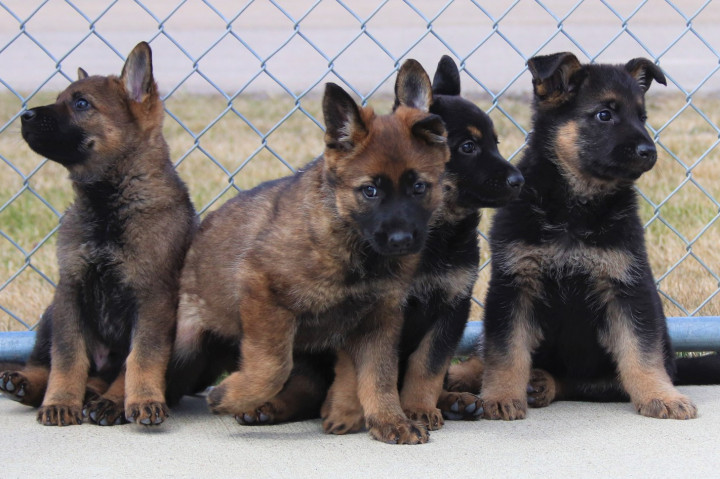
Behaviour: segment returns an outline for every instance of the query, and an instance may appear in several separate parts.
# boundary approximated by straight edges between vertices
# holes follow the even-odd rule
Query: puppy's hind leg
[[[34,407],[38,407],[42,403],[48,381],[50,369],[50,351],[52,343],[52,305],[45,312],[42,317],[37,330],[35,343],[25,366],[19,365],[11,369],[9,364],[7,370],[0,372],[0,391],[7,397],[22,404]]]

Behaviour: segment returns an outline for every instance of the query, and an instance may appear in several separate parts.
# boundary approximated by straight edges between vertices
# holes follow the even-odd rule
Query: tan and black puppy
[[[623,65],[581,64],[571,52],[531,58],[527,63],[533,77],[534,95],[533,131],[518,167],[527,181],[519,199],[498,210],[491,229],[492,275],[486,300],[484,366],[481,397],[486,418],[508,420],[525,418],[527,406],[543,406],[556,399],[593,400],[631,400],[638,412],[649,417],[682,419],[696,417],[696,406],[673,386],[675,363],[663,311],[647,257],[642,223],[639,217],[634,182],[656,163],[656,148],[646,130],[645,94],[653,80],[665,85],[665,78],[658,65],[639,57]],[[450,370],[453,383],[464,390],[473,379],[462,380],[462,370],[480,372],[482,363],[478,358]]]
[[[153,76],[150,46],[143,41],[131,51],[120,76],[90,76],[79,68],[79,79],[59,95],[56,103],[27,110],[22,116],[22,136],[34,151],[68,168],[76,198],[61,220],[58,239],[59,282],[52,302],[42,317],[35,346],[24,370],[5,372],[0,377],[0,389],[8,396],[30,406],[40,406],[36,419],[44,425],[69,425],[82,423],[84,413],[93,422],[104,426],[131,421],[146,425],[162,423],[168,414],[164,398],[166,364],[170,356],[177,310],[180,270],[197,221],[187,190],[174,170],[162,132],[164,111]]]
[[[359,375],[358,395],[365,411],[369,431],[377,440],[411,444],[427,442],[426,428],[409,420],[402,411],[396,385],[398,364],[396,351],[402,322],[402,308],[427,235],[429,222],[442,202],[442,176],[449,155],[444,125],[439,117],[428,113],[432,89],[427,74],[418,63],[409,59],[400,70],[396,93],[400,105],[392,114],[376,116],[371,108],[360,108],[343,89],[332,83],[327,84],[322,106],[326,125],[324,154],[294,175],[269,182],[240,194],[204,220],[190,250],[182,276],[176,354],[179,372],[170,377],[189,390],[198,390],[223,364],[237,370],[209,393],[208,402],[214,413],[238,415],[261,406],[283,388],[293,367],[293,352],[343,350]],[[170,389],[171,400],[185,391]]]
[[[429,430],[437,430],[444,424],[443,415],[453,419],[475,419],[483,413],[479,398],[473,394],[443,391],[445,375],[469,316],[472,289],[476,281],[479,256],[477,228],[480,220],[480,208],[500,206],[517,197],[524,179],[517,169],[499,154],[497,137],[490,117],[474,104],[460,95],[460,74],[451,57],[443,56],[438,65],[433,82],[433,101],[429,111],[442,117],[447,130],[451,158],[446,166],[443,203],[426,241],[421,260],[413,279],[409,296],[403,308],[404,319],[399,349],[399,387],[402,406],[407,416],[422,422]],[[304,354],[296,356],[291,377],[279,394],[255,410],[243,413],[237,420],[243,424],[267,424],[322,416],[325,432],[343,434],[362,429],[365,424],[362,407],[357,394],[357,377],[352,363],[346,355],[333,356]]]

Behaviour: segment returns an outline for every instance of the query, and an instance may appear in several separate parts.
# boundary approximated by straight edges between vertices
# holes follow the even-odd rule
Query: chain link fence
[[[670,316],[719,315],[720,255],[716,252],[720,231],[720,168],[718,164],[720,65],[720,1],[545,0],[484,1],[474,0],[375,0],[259,0],[243,2],[228,0],[123,0],[107,1],[85,0],[0,0],[0,303],[0,330],[32,329],[51,298],[57,276],[54,248],[58,221],[73,196],[62,168],[31,153],[20,137],[19,116],[26,108],[46,103],[75,78],[77,66],[98,74],[119,73],[126,54],[142,39],[153,47],[155,74],[166,103],[165,129],[179,173],[187,181],[200,214],[219,205],[236,191],[295,170],[321,151],[322,127],[319,99],[325,81],[336,81],[351,91],[363,102],[388,111],[395,73],[405,58],[418,58],[431,75],[441,55],[450,54],[461,68],[463,91],[491,114],[500,132],[502,152],[512,161],[521,152],[529,127],[530,76],[524,63],[535,54],[571,50],[583,61],[623,63],[635,56],[649,57],[663,68],[668,78],[668,89],[651,88],[649,126],[661,153],[657,168],[643,178],[638,189],[658,286]],[[484,255],[479,284],[487,279],[488,257]],[[476,304],[481,307],[482,289],[479,285]]]

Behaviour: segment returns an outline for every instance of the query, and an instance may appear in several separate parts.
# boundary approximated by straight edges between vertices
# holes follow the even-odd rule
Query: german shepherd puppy
[[[429,224],[442,201],[442,176],[449,154],[443,120],[427,112],[431,101],[431,84],[418,62],[408,59],[399,72],[397,95],[400,106],[391,114],[377,117],[370,108],[362,108],[339,86],[328,82],[322,104],[326,125],[324,154],[295,175],[266,183],[238,195],[204,220],[189,252],[182,276],[176,351],[181,370],[184,359],[187,372],[172,375],[195,391],[208,370],[240,357],[232,369],[238,369],[210,392],[207,400],[213,413],[237,415],[260,406],[279,393],[293,368],[293,351],[343,350],[361,378],[358,392],[372,436],[382,441],[409,444],[427,442],[427,429],[407,419],[401,407],[396,386],[398,361],[396,353],[402,319],[401,310],[426,237]],[[218,354],[229,350],[235,352],[223,360]]]
[[[640,414],[650,417],[684,419],[696,417],[696,405],[674,388],[675,363],[663,311],[646,254],[642,224],[638,214],[633,182],[656,163],[656,149],[645,128],[645,94],[652,82],[667,83],[661,69],[648,60],[638,57],[621,66],[581,64],[571,52],[535,57],[528,61],[534,88],[533,130],[519,167],[527,182],[519,199],[498,210],[491,229],[492,275],[486,302],[484,364],[481,397],[486,418],[511,420],[525,418],[527,405],[542,406],[558,398],[592,400],[630,399]]]
[[[80,425],[84,414],[93,422],[104,426],[133,421],[144,425],[161,424],[168,414],[164,398],[166,364],[170,356],[176,317],[180,271],[197,219],[186,188],[174,170],[162,132],[164,111],[153,76],[150,46],[143,41],[130,52],[120,76],[90,76],[79,68],[79,79],[59,95],[55,104],[30,109],[22,115],[22,136],[34,151],[67,167],[76,197],[62,219],[58,235],[59,282],[52,302],[41,319],[34,348],[25,369],[5,372],[0,377],[0,388],[8,397],[38,408],[37,420],[43,425]]]
[[[471,102],[460,97],[460,76],[456,65],[450,57],[442,56],[433,80],[433,101],[429,111],[440,116],[446,125],[451,156],[446,168],[445,193],[441,213],[431,229],[404,310],[404,319],[400,345],[400,390],[401,404],[407,416],[420,421],[431,430],[439,429],[443,424],[442,413],[451,418],[475,418],[483,412],[478,399],[475,395],[449,393],[443,390],[444,377],[468,319],[472,290],[476,280],[479,257],[477,229],[480,218],[479,208],[500,206],[517,197],[524,179],[517,169],[500,155],[497,148],[497,136],[489,116]],[[280,394],[259,408],[240,415],[239,420],[245,424],[271,423],[317,417],[332,378],[332,359],[306,356],[296,361],[292,376]],[[321,411],[326,432],[342,434],[361,429],[364,424],[362,407],[357,396],[357,379],[349,359],[341,355],[338,360],[335,381]]]

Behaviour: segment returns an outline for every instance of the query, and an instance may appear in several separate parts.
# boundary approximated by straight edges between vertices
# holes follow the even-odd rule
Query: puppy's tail
[[[709,385],[720,384],[720,356],[717,352],[709,355],[693,357],[680,358],[676,360],[677,371],[674,385]]]

